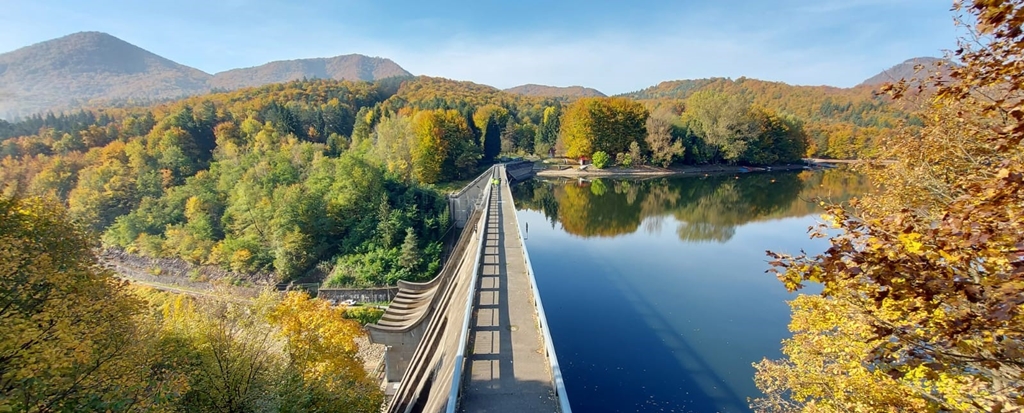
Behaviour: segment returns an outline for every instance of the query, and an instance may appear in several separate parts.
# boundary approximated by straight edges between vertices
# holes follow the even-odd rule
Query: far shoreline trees
[[[641,103],[623,98],[582,98],[567,106],[561,118],[560,146],[568,158],[589,158],[599,151],[614,157],[617,164],[628,167],[643,164],[648,158],[666,167],[675,162],[694,165],[721,164],[767,165],[798,162],[806,153],[809,142],[802,123],[793,116],[781,115],[767,109],[751,106],[742,96],[733,96],[711,91],[700,91],[685,101],[685,109],[679,117],[663,111],[654,116]]]

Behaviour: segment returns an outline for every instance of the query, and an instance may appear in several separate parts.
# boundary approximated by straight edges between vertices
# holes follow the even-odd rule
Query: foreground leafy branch
[[[974,14],[980,47],[964,44],[957,54],[963,65],[952,70],[952,83],[937,79],[933,104],[922,114],[927,123],[920,132],[903,131],[888,141],[884,152],[897,163],[886,167],[868,167],[865,173],[884,185],[858,203],[829,206],[823,217],[827,225],[840,231],[823,254],[811,257],[771,253],[775,273],[789,290],[799,290],[807,281],[824,285],[821,296],[802,296],[791,302],[793,337],[783,342],[784,359],[758,362],[755,380],[766,396],[751,402],[757,411],[1019,411],[1024,405],[1024,166],[1021,144],[1024,133],[1024,73],[1018,65],[1024,55],[1024,1],[979,0],[954,6]],[[888,88],[898,98],[908,90],[903,82]]]

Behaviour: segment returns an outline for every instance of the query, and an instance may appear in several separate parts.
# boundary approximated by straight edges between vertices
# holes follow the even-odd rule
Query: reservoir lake
[[[819,222],[818,198],[840,203],[868,189],[863,177],[842,169],[837,170],[689,176],[638,180],[535,178],[512,187],[518,218],[533,265],[571,405],[578,412],[749,412],[748,399],[761,395],[753,382],[754,364],[764,358],[781,358],[781,340],[788,336],[789,309],[786,301],[794,298],[768,270],[766,251],[819,253],[828,247],[827,240],[808,238],[808,227]],[[812,286],[800,293],[819,293]]]

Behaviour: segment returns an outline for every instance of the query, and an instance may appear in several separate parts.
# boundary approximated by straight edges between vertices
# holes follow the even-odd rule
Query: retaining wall
[[[398,287],[386,287],[382,288],[351,289],[345,288],[322,288],[318,290],[317,298],[328,300],[333,300],[337,303],[347,300],[353,300],[358,303],[383,302],[390,302],[398,293]]]

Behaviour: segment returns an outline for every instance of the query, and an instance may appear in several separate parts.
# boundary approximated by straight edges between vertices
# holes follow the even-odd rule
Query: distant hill
[[[97,32],[81,32],[29,46],[0,55],[0,119],[10,119],[48,111],[60,111],[82,107],[132,103],[138,104],[206,93],[215,88],[228,90],[308,78],[369,81],[411,74],[389,59],[352,54],[334,57],[273,62],[256,67],[230,70],[212,75],[191,67],[179,64],[105,33]]]
[[[896,119],[903,119],[907,116],[904,111],[890,104],[887,99],[875,96],[872,87],[839,88],[828,86],[799,86],[778,82],[766,81],[742,77],[737,79],[717,78],[669,81],[642,90],[621,95],[632,99],[662,101],[685,100],[698,91],[711,91],[724,94],[743,96],[755,105],[794,115],[806,121],[846,122],[852,125],[862,127],[891,127]]]
[[[92,100],[137,99],[145,101],[202,93],[210,89],[207,82],[212,76],[199,70],[173,62],[105,33],[93,32],[81,32],[29,46],[0,55],[0,117],[11,118],[53,109],[64,109],[82,105]]]
[[[685,99],[702,88],[708,85],[716,82],[725,81],[731,82],[732,81],[724,78],[706,78],[704,79],[693,79],[665,81],[653,86],[637,91],[625,93],[618,96],[640,100],[651,99]]]
[[[284,82],[306,78],[314,78],[359,81],[372,81],[392,77],[406,77],[412,75],[394,62],[385,58],[371,57],[355,54],[350,54],[335,57],[277,61],[254,67],[230,70],[215,74],[209,83],[212,88],[232,89]]]
[[[606,97],[606,95],[596,89],[579,86],[560,87],[532,84],[526,84],[504,90],[507,92],[526,96],[541,97],[552,97],[556,98],[563,97],[568,98],[591,97]]]
[[[937,73],[948,74],[949,68],[953,63],[945,59],[930,57],[917,57],[905,61],[881,72],[873,77],[867,79],[858,86],[876,86],[891,82],[896,82],[902,79],[910,80],[927,78],[931,74]],[[916,68],[919,65],[923,67],[919,73]],[[943,66],[938,66],[940,62]]]

